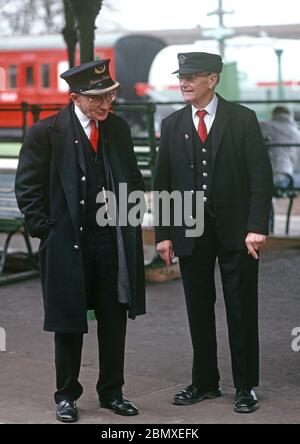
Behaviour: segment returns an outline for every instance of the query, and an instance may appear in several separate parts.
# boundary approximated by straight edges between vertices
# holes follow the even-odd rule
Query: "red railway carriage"
[[[0,42],[0,129],[6,128],[20,128],[22,124],[22,116],[21,112],[6,110],[10,107],[26,102],[30,104],[53,105],[65,105],[68,101],[68,85],[60,78],[60,74],[68,68],[66,45],[61,35],[38,35],[36,36],[23,36],[2,38]],[[140,82],[146,82],[153,57],[166,45],[162,40],[151,36],[137,35],[124,35],[124,33],[104,33],[96,36],[95,47],[95,57],[111,59],[110,67],[111,75],[121,83],[120,98],[134,100],[135,96],[135,85]],[[79,64],[79,53],[77,53],[75,64]],[[45,117],[50,112],[44,112],[41,117]]]
[[[56,35],[51,36],[36,36],[26,37],[3,38],[0,44],[0,105],[19,105],[23,102],[34,104],[62,105],[67,103],[68,99],[68,88],[66,83],[60,78],[60,73],[68,69],[67,52],[62,36]],[[111,58],[111,74],[115,76],[115,59],[113,46],[114,42],[111,38],[106,41],[104,37],[102,46],[95,49],[96,57],[103,58]],[[0,127],[20,127],[22,123],[21,120],[21,113],[9,111],[0,113]],[[79,57],[77,53],[77,63],[79,63]]]

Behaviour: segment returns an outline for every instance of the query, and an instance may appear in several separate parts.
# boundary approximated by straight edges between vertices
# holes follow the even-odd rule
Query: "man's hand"
[[[266,242],[267,237],[265,235],[249,232],[245,240],[246,245],[248,250],[248,254],[251,254],[254,259],[258,259],[258,255],[257,252]]]
[[[157,243],[156,249],[160,256],[163,261],[165,262],[166,266],[170,266],[172,263],[172,259],[174,256],[172,242],[171,240],[167,240]]]

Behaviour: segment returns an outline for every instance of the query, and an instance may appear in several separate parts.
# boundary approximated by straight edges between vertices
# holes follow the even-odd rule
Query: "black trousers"
[[[99,377],[96,388],[100,399],[107,400],[122,393],[122,387],[124,383],[124,356],[127,314],[127,306],[117,302],[117,253],[114,229],[110,228],[87,228],[83,238],[82,244],[86,278],[87,292],[93,299],[93,304],[97,321],[97,328],[99,355]],[[83,333],[55,333],[55,355],[57,391],[55,393],[54,398],[57,403],[63,400],[76,400],[81,396],[83,389],[78,380],[79,376],[83,338]]]
[[[180,266],[185,293],[188,316],[193,348],[193,361],[192,384],[204,390],[217,388],[220,377],[217,362],[217,349],[214,305],[216,300],[215,279],[215,266],[217,257],[220,269],[226,309],[233,377],[235,388],[250,388],[259,384],[259,354],[258,331],[258,300],[257,293],[258,271],[258,261],[248,254],[247,249],[236,251],[224,251],[220,245],[215,220],[205,213],[205,221],[204,234],[195,240],[195,247],[191,256],[180,258]]]

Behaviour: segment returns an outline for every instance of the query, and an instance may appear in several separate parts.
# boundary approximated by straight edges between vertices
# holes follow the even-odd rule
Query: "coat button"
[[[82,182],[86,181],[86,177],[84,176],[82,176],[81,179],[81,181],[84,181]]]
[[[83,227],[80,227],[80,231],[82,232],[83,231]]]
[[[191,190],[191,194],[194,194],[194,190]]]
[[[207,202],[207,197],[204,197],[203,200],[205,202]]]
[[[84,200],[80,200],[80,204],[83,205],[85,204],[85,201]]]
[[[202,187],[204,191],[205,190],[207,189],[207,185],[203,185]]]
[[[79,251],[80,247],[79,249],[79,245],[76,244],[72,247],[77,251]]]
[[[202,163],[203,165],[207,165],[207,161],[204,160]]]
[[[207,177],[208,175],[207,171],[206,173],[205,171],[203,174],[204,177]]]
[[[202,148],[202,152],[205,153],[208,151],[204,148]]]
[[[74,143],[77,144],[80,142],[78,140],[74,140]]]
[[[190,165],[191,168],[194,168],[194,165]]]

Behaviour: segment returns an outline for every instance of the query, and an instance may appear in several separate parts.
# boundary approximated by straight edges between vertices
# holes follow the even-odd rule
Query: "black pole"
[[[74,17],[73,12],[68,1],[69,0],[63,0],[64,2],[65,20],[66,26],[63,28],[62,33],[68,49],[68,53],[69,67],[73,67],[75,64],[75,57],[76,45],[78,40],[77,33],[75,26],[75,21]]]
[[[83,2],[82,0],[67,0],[73,12],[76,22],[79,36],[80,50],[80,62],[83,63],[94,60],[94,40],[95,20],[102,6],[103,0],[91,0]]]

